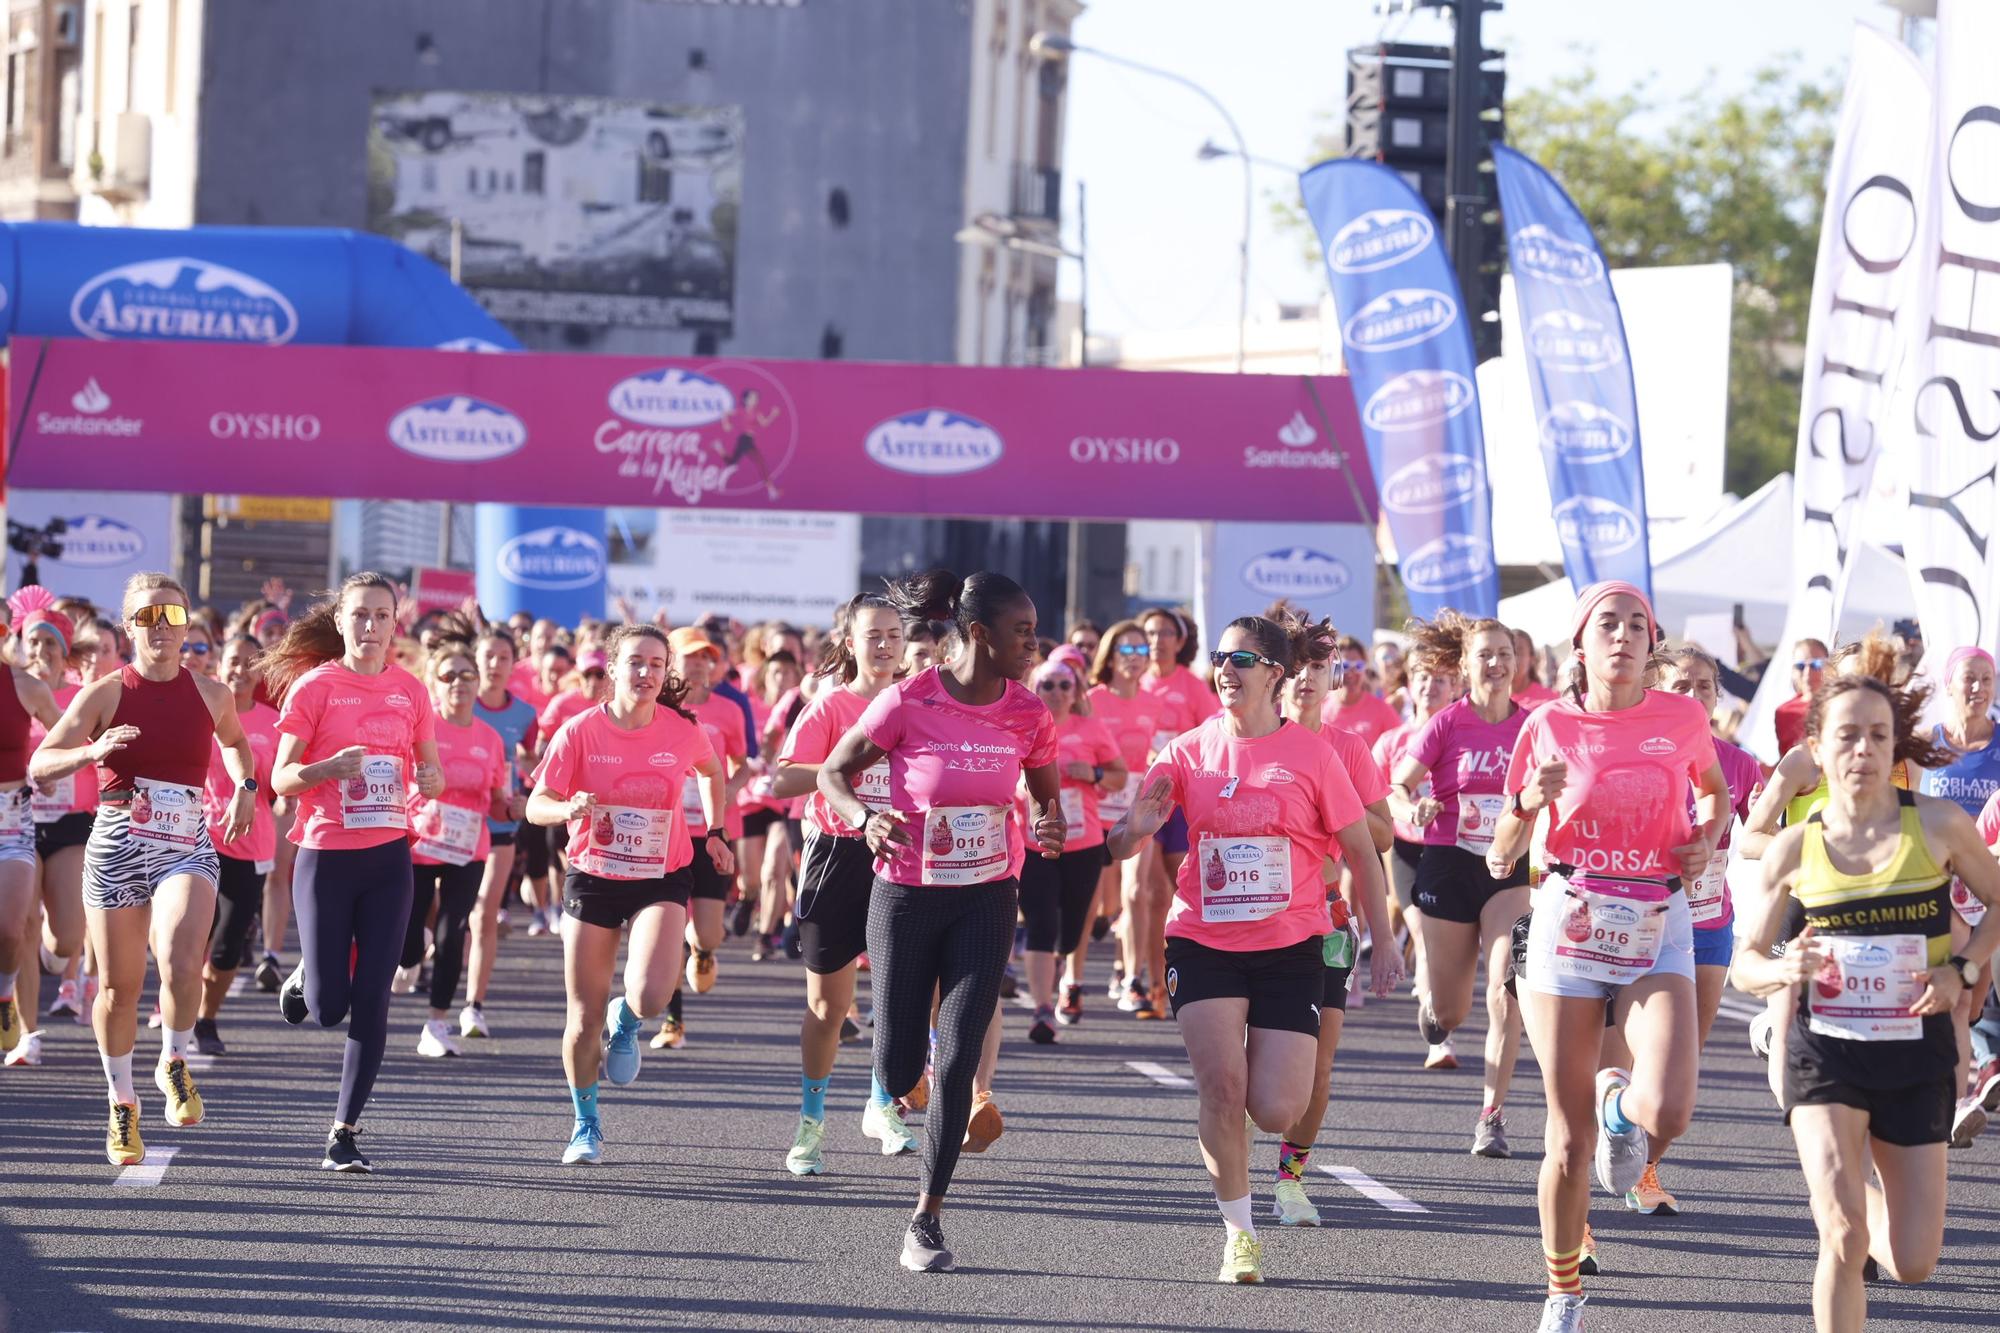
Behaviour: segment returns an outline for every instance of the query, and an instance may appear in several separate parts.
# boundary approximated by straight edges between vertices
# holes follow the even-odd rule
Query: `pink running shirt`
[[[1059,785],[1060,801],[1067,824],[1066,853],[1103,845],[1107,829],[1101,817],[1101,794],[1095,781],[1074,779],[1064,774]],[[1118,745],[1099,719],[1071,714],[1057,727],[1058,766],[1080,763],[1101,768],[1122,759]],[[1026,797],[1020,802],[1025,827]]]
[[[1383,735],[1402,725],[1404,720],[1394,707],[1373,693],[1365,693],[1358,703],[1343,706],[1337,693],[1332,700],[1333,708],[1325,720],[1328,724],[1357,734],[1371,747]]]
[[[422,684],[404,668],[390,663],[374,676],[357,673],[334,659],[308,672],[290,689],[278,723],[278,732],[305,740],[302,764],[315,764],[352,745],[366,746],[369,764],[379,758],[396,762],[404,782],[414,777],[417,744],[435,739],[435,716]],[[406,828],[377,826],[348,828],[343,825],[342,800],[344,788],[364,797],[394,776],[387,774],[342,781],[324,781],[297,797],[298,811],[289,836],[300,847],[322,850],[346,850],[373,847],[409,836]]]
[[[1468,699],[1459,699],[1435,714],[1410,745],[1405,755],[1430,769],[1433,798],[1444,808],[1423,832],[1426,845],[1455,845],[1459,840],[1461,808],[1476,810],[1485,826],[1485,842],[1490,843],[1493,825],[1508,806],[1505,789],[1509,764],[1530,710],[1517,707],[1499,724],[1486,723]]]
[[[1378,738],[1372,749],[1372,755],[1385,780],[1393,782],[1394,775],[1422,726],[1410,721]],[[1397,840],[1408,843],[1423,843],[1425,831],[1399,821],[1394,821],[1394,835]],[[1421,797],[1432,793],[1432,782],[1427,776],[1416,792]]]
[[[227,808],[237,787],[224,766],[220,741],[213,742],[204,795],[205,814],[212,845],[220,855],[255,863],[270,862],[276,855],[275,821],[272,811],[271,777],[277,748],[279,713],[265,704],[253,702],[248,709],[238,709],[238,716],[253,754],[253,775],[259,785],[250,831],[234,842],[224,841]]]
[[[63,814],[95,811],[99,803],[99,783],[97,767],[94,763],[85,766],[57,784],[57,790],[34,802],[37,813],[37,822],[44,822],[46,818],[40,812],[45,807]],[[51,691],[58,709],[66,712],[70,703],[83,687],[78,683],[65,683]],[[31,717],[27,745],[30,756],[46,736],[46,730],[37,719]],[[66,795],[68,800],[56,799]]]
[[[1155,751],[1164,747],[1165,741],[1192,729],[1221,710],[1220,701],[1208,685],[1185,666],[1177,666],[1164,676],[1155,677],[1150,671],[1141,676],[1139,689],[1161,706],[1155,730],[1159,743],[1153,747]]]
[[[581,690],[572,689],[563,691],[541,703],[536,726],[542,735],[552,735],[570,719],[595,706],[590,696]]]
[[[706,734],[712,751],[722,760],[724,776],[747,760],[747,729],[742,709],[729,699],[711,692],[702,704],[688,707]],[[742,837],[744,806],[731,799],[724,808],[724,834],[732,843]],[[697,785],[683,785],[684,818],[693,826],[703,817]]]
[[[692,844],[680,801],[686,780],[703,761],[716,758],[704,730],[662,704],[646,727],[630,730],[615,725],[604,706],[595,707],[566,723],[549,744],[530,784],[567,797],[586,790],[597,799],[596,823],[603,826],[602,844],[610,840],[609,822],[603,806],[672,813],[666,841],[664,873],[670,874],[692,862]],[[581,819],[568,821],[571,857],[588,845],[593,829]],[[648,878],[610,875],[604,878]]]
[[[811,700],[786,737],[780,756],[781,762],[821,765],[837,743],[861,718],[869,702],[843,685],[829,687]],[[834,814],[817,787],[804,800],[804,818],[828,836],[859,837],[861,832],[847,825]],[[857,779],[855,789],[871,807],[887,808],[888,768],[886,759]]]
[[[494,790],[511,791],[511,769],[505,743],[496,730],[475,716],[468,727],[460,727],[441,715],[436,719],[436,740],[445,787],[436,804],[477,811],[477,840],[471,852],[471,860],[485,860],[491,849],[487,818]],[[417,840],[438,835],[437,821],[431,818],[429,800],[420,795],[413,783],[409,789],[410,823]],[[445,862],[413,850],[413,864],[436,865]]]

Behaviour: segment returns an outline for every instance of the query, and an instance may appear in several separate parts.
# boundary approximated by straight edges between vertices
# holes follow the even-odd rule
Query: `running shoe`
[[[407,995],[416,994],[422,970],[421,963],[406,967],[399,967],[395,974],[392,985],[392,993]]]
[[[546,930],[549,935],[560,937],[562,933],[563,912],[560,903],[549,905],[544,915]]]
[[[1757,1014],[1750,1019],[1748,1025],[1748,1039],[1751,1051],[1758,1057],[1768,1059],[1772,1046],[1774,1031],[1774,1022],[1768,1010]]]
[[[1147,994],[1137,978],[1126,980],[1123,991],[1115,996],[1117,1007],[1121,1012],[1134,1013],[1147,1006]]]
[[[1472,1155],[1496,1159],[1507,1159],[1511,1157],[1511,1151],[1505,1135],[1506,1127],[1504,1113],[1500,1108],[1490,1108],[1481,1114],[1476,1124],[1474,1141],[1470,1151]]]
[[[48,1016],[68,1015],[75,1016],[80,1012],[77,1000],[77,982],[64,980],[59,983],[57,994],[47,1011]]]
[[[1282,1177],[1275,1182],[1272,1212],[1279,1224],[1288,1227],[1318,1227],[1321,1223],[1320,1213],[1309,1198],[1301,1181]]]
[[[952,1251],[946,1247],[939,1217],[936,1213],[918,1212],[912,1219],[905,1233],[900,1261],[901,1266],[912,1272],[947,1272],[953,1268],[956,1259]]]
[[[1099,915],[1095,919],[1091,928],[1091,937],[1094,942],[1102,942],[1109,934],[1114,920],[1107,916]]]
[[[561,1156],[561,1163],[565,1165],[582,1164],[598,1164],[601,1159],[603,1139],[599,1119],[594,1116],[576,1119],[572,1135]]]
[[[17,1044],[0,1059],[8,1067],[22,1066],[33,1067],[41,1065],[43,1060],[42,1035],[39,1030],[32,1030],[22,1034]]]
[[[163,1011],[156,1002],[148,1019],[148,1030],[157,1030],[161,1028],[164,1022]]]
[[[483,1015],[482,1007],[476,1003],[468,1003],[461,1010],[459,1016],[459,1032],[461,1037],[472,1039],[490,1039],[490,1032]]]
[[[930,1088],[933,1075],[933,1069],[927,1065],[923,1075],[912,1089],[902,1097],[897,1099],[898,1104],[908,1113],[922,1112],[927,1108],[930,1096]]]
[[[1432,1069],[1451,1070],[1459,1067],[1454,1048],[1448,1040],[1430,1046],[1427,1051],[1423,1067],[1428,1070]]]
[[[605,1046],[604,1075],[615,1086],[626,1086],[635,1081],[641,1069],[641,1054],[639,1042],[639,1028],[637,1022],[629,1029],[621,1032],[615,1019],[622,1005],[622,997],[614,997],[609,1003],[605,1020],[604,1037]]]
[[[825,1130],[824,1121],[801,1115],[794,1142],[785,1159],[786,1169],[795,1176],[819,1175],[825,1170],[822,1151]]]
[[[729,922],[729,931],[732,936],[741,937],[750,932],[755,911],[755,904],[747,898],[739,898],[732,910]]]
[[[1988,1120],[1987,1113],[1978,1097],[1969,1096],[1958,1100],[1955,1110],[1949,1147],[1953,1149],[1971,1148],[1984,1131]]]
[[[198,1018],[194,1026],[190,1049],[195,1054],[207,1056],[219,1056],[227,1053],[227,1048],[220,1037],[215,1019]]]
[[[1656,1163],[1649,1163],[1636,1186],[1625,1195],[1625,1203],[1629,1210],[1647,1215],[1661,1215],[1672,1216],[1678,1214],[1678,1203],[1676,1198],[1659,1183]]]
[[[862,1131],[865,1137],[879,1141],[882,1155],[891,1156],[914,1151],[918,1141],[905,1125],[895,1105],[877,1106],[871,1100],[865,1109],[862,1119]]]
[[[1585,1296],[1565,1294],[1547,1295],[1542,1319],[1538,1327],[1538,1333],[1580,1333],[1583,1328],[1582,1312],[1587,1300]]]
[[[0,1000],[0,1053],[11,1052],[21,1040],[24,1031],[16,1001],[13,997]]]
[[[1579,1276],[1598,1276],[1601,1270],[1597,1243],[1591,1228],[1586,1221],[1583,1238],[1580,1247]]]
[[[1635,1123],[1622,1133],[1615,1134],[1606,1126],[1605,1115],[1607,1102],[1630,1085],[1630,1071],[1614,1068],[1598,1071],[1594,1087],[1594,1102],[1598,1131],[1594,1157],[1597,1179],[1605,1190],[1615,1196],[1621,1196],[1638,1184],[1647,1164],[1648,1138],[1645,1130]]]
[[[650,1041],[651,1047],[657,1050],[680,1049],[685,1044],[685,1028],[681,1021],[669,1017],[664,1020],[659,1030]]]
[[[1132,1014],[1136,1020],[1145,1021],[1162,1021],[1168,1016],[1166,1011],[1156,1004],[1149,996],[1144,1004]]]
[[[1450,1033],[1436,1019],[1427,998],[1420,998],[1417,1011],[1417,1022],[1420,1034],[1427,1045],[1433,1048],[1448,1044]]]
[[[131,1166],[143,1163],[145,1152],[140,1127],[140,1107],[135,1103],[115,1103],[110,1107],[106,1146],[107,1159],[113,1166]]]
[[[1038,1008],[1035,1012],[1032,1024],[1028,1032],[1028,1038],[1032,1043],[1042,1045],[1056,1044],[1057,1038],[1053,1022],[1054,1010],[1046,1008]]]
[[[166,1099],[164,1115],[169,1126],[184,1127],[198,1125],[204,1116],[204,1104],[184,1059],[177,1057],[170,1060],[164,1060],[155,1066],[155,1084]]]
[[[283,976],[280,960],[276,954],[267,952],[257,966],[254,976],[255,982],[259,989],[267,993],[275,993],[281,984]]]
[[[1231,1231],[1226,1242],[1224,1258],[1218,1274],[1218,1282],[1241,1284],[1260,1284],[1264,1281],[1261,1269],[1261,1242],[1253,1233]]]
[[[1993,1058],[1979,1066],[1972,1074],[1968,1092],[1978,1098],[1982,1107],[1988,1111],[2000,1110],[2000,1058]]]
[[[550,933],[545,917],[538,909],[531,909],[529,913],[529,923],[526,930],[526,935],[531,938],[538,938]]]
[[[688,989],[697,994],[707,993],[713,988],[716,979],[717,965],[714,953],[697,949],[690,952],[685,971],[685,980]]]
[[[1062,1002],[1056,1012],[1056,1021],[1062,1026],[1075,1026],[1082,1018],[1082,987],[1078,985],[1064,986]]]
[[[751,949],[750,958],[752,962],[759,962],[766,961],[773,951],[770,937],[759,933]]]
[[[1125,998],[1128,983],[1121,966],[1114,966],[1107,988],[1106,998],[1115,1003],[1121,1002]],[[1119,1007],[1123,1008],[1122,1002]]]
[[[359,1149],[356,1140],[358,1130],[340,1127],[330,1132],[321,1168],[344,1173],[372,1174],[372,1164]]]
[[[278,993],[281,1015],[288,1024],[297,1025],[304,1023],[309,1014],[305,991],[305,963],[303,957]]]
[[[965,1151],[983,1153],[1004,1134],[1004,1121],[990,1092],[975,1094],[974,1105],[963,1143]]]
[[[1000,984],[1000,994],[1002,999],[1013,999],[1017,997],[1019,992],[1019,982],[1010,963],[1003,972]]]
[[[859,1025],[850,1017],[843,1016],[838,1041],[842,1045],[852,1044],[859,1040],[862,1031]]]
[[[443,1020],[428,1020],[424,1025],[417,1044],[417,1051],[420,1056],[431,1058],[441,1058],[461,1056],[463,1051],[452,1032],[450,1024]]]

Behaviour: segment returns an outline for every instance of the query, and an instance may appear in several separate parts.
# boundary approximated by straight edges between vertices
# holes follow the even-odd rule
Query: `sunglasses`
[[[1822,670],[1826,664],[1826,659],[1816,657],[1809,659],[1793,662],[1794,670]]]
[[[204,642],[196,642],[192,643],[185,643],[181,649],[182,653],[205,657],[211,652],[211,645]]]
[[[441,683],[451,684],[461,682],[473,682],[477,680],[477,673],[469,669],[456,671],[440,671],[435,678]]]
[[[1038,685],[1038,690],[1059,690],[1063,692],[1072,692],[1074,685],[1072,680],[1060,678],[1042,680]]]
[[[1282,670],[1281,664],[1252,650],[1219,651],[1209,653],[1211,665],[1218,669],[1226,665],[1232,666],[1241,672],[1259,664]]]
[[[132,624],[139,627],[151,627],[161,623],[176,627],[185,626],[189,620],[189,609],[182,604],[168,603],[143,606],[134,610],[129,617]]]
[[[1149,647],[1144,644],[1120,644],[1116,646],[1116,652],[1119,656],[1128,657],[1148,655],[1150,651]]]

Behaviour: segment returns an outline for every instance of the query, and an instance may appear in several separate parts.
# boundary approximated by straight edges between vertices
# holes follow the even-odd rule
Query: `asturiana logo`
[[[1478,498],[1484,490],[1483,468],[1477,460],[1465,455],[1440,453],[1423,455],[1391,472],[1382,487],[1382,503],[1392,511],[1407,514],[1437,513]]]
[[[1562,236],[1543,224],[1535,223],[1513,233],[1508,239],[1508,258],[1514,269],[1546,280],[1569,285],[1582,285],[1602,280],[1605,275],[1603,263],[1594,246]]]
[[[1429,217],[1416,211],[1396,209],[1376,209],[1364,213],[1338,230],[1327,249],[1327,262],[1335,272],[1352,274],[1377,271],[1404,261],[1421,252],[1433,239],[1436,228]]]
[[[1559,538],[1565,546],[1600,557],[1621,553],[1637,544],[1642,534],[1638,519],[1632,511],[1613,501],[1596,496],[1580,495],[1558,504],[1552,512]]]
[[[1363,406],[1363,420],[1373,429],[1387,431],[1420,429],[1437,425],[1461,414],[1476,401],[1476,392],[1470,379],[1456,371],[1419,369],[1400,373],[1379,386]]]
[[[911,475],[950,476],[978,471],[999,461],[1004,452],[1004,441],[992,426],[967,415],[935,407],[905,413],[878,424],[866,437],[864,448],[868,456],[881,466]]]
[[[525,533],[501,545],[497,562],[501,574],[522,587],[550,590],[581,588],[597,582],[605,575],[606,555],[602,542],[591,535],[566,526],[554,525]]]
[[[687,428],[717,423],[736,406],[732,390],[710,377],[677,367],[667,367],[630,376],[614,385],[607,398],[611,410],[628,421],[660,427]]]
[[[1541,369],[1572,373],[1587,373],[1609,368],[1623,359],[1622,338],[1604,322],[1568,309],[1557,309],[1543,312],[1531,322],[1527,335],[1529,350]]]
[[[1275,549],[1251,559],[1242,569],[1242,579],[1246,586],[1261,595],[1276,598],[1311,598],[1335,595],[1352,585],[1352,573],[1346,564],[1332,555],[1302,546]]]
[[[86,567],[104,567],[137,562],[148,547],[141,532],[123,521],[100,514],[85,514],[66,518],[67,527],[62,539],[63,551],[60,562],[66,565]]]
[[[1596,404],[1578,400],[1555,403],[1539,420],[1541,446],[1564,462],[1584,464],[1612,461],[1630,452],[1634,442],[1633,431],[1620,417]]]
[[[399,449],[420,457],[447,462],[486,462],[514,453],[526,445],[529,432],[519,417],[503,406],[463,395],[425,400],[402,410],[389,423],[388,436]]]
[[[1410,347],[1434,337],[1448,329],[1457,318],[1458,308],[1454,300],[1442,292],[1430,289],[1402,288],[1383,293],[1363,306],[1344,326],[1343,337],[1348,346],[1360,351],[1379,352]]]
[[[204,260],[186,256],[136,262],[101,273],[84,283],[71,301],[71,323],[81,334],[99,340],[134,338],[203,340],[279,345],[291,341],[298,332],[298,315],[292,303],[276,288],[248,274]]]
[[[1411,591],[1429,595],[1439,595],[1472,586],[1494,573],[1491,546],[1465,534],[1447,533],[1420,547],[1402,560],[1401,571],[1403,580]]]

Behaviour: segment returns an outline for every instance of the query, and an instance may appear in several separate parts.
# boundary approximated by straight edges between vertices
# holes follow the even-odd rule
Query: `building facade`
[[[84,36],[83,0],[5,0],[4,132],[0,132],[0,219],[11,221],[74,220],[78,200],[71,181],[77,155],[75,132],[82,93]]]

